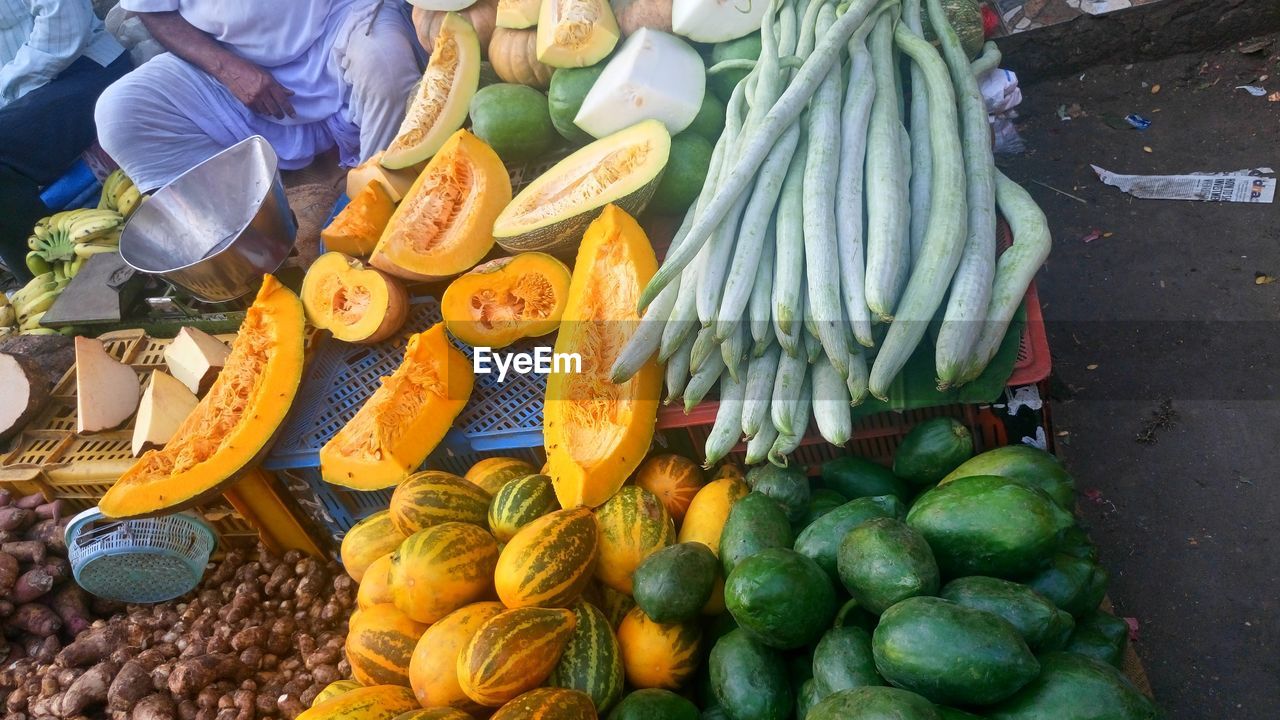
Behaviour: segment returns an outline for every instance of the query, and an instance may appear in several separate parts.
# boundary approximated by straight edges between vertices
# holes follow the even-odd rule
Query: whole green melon
[[[587,133],[576,126],[573,121],[589,91],[603,71],[606,63],[602,62],[592,66],[576,68],[561,68],[556,70],[552,77],[547,95],[551,122],[556,132],[566,139],[576,144],[584,144],[594,139]]]
[[[500,83],[478,90],[471,101],[469,109],[472,133],[489,145],[506,164],[526,164],[547,152],[554,140],[555,132],[548,109],[548,98],[536,89],[522,85]]]

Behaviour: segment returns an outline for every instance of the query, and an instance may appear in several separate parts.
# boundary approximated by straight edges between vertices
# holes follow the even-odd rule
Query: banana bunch
[[[87,258],[100,253],[117,252],[124,216],[115,210],[95,208],[83,208],[56,213],[38,221],[28,241],[29,252],[26,257],[27,267],[34,276],[51,272],[59,279],[74,277]]]
[[[54,303],[59,295],[69,282],[70,278],[57,278],[51,270],[37,276],[10,297],[6,297],[0,292],[0,337],[16,333],[29,334],[51,334],[58,331],[42,327],[40,322],[45,313]]]
[[[116,169],[104,181],[100,199],[97,208],[119,212],[126,220],[131,214],[141,204],[143,197],[130,178],[126,176],[122,170]]]

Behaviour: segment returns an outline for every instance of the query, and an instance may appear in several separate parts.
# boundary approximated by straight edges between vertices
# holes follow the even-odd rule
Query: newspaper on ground
[[[1270,203],[1274,201],[1277,179],[1266,175],[1275,173],[1270,167],[1222,173],[1195,173],[1180,175],[1127,175],[1110,172],[1095,165],[1091,165],[1102,182],[1136,197],[1144,199],[1165,199],[1213,202]]]

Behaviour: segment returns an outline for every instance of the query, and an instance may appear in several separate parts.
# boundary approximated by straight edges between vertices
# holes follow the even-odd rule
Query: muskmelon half
[[[481,59],[481,47],[476,31],[466,18],[456,13],[449,13],[443,21],[434,42],[434,50],[396,137],[384,152],[381,161],[383,166],[390,169],[406,168],[429,159],[466,120],[469,104],[478,87]]]
[[[651,197],[670,156],[671,136],[659,120],[646,120],[587,145],[558,163],[532,182],[513,199],[495,220],[493,234],[497,244],[511,252],[540,251],[565,256],[573,256],[587,227],[600,213],[604,206],[611,203],[632,215],[640,214]]]
[[[538,18],[536,50],[539,61],[553,67],[581,67],[593,65],[607,57],[617,44],[621,33],[608,0],[542,0]]]

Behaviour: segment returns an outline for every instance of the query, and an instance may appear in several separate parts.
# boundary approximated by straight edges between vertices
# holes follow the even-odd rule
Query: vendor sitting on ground
[[[8,269],[21,280],[29,277],[25,264],[26,242],[36,221],[51,212],[40,200],[40,188],[57,179],[94,140],[93,106],[101,91],[131,68],[121,46],[105,30],[102,22],[95,16],[89,0],[0,0],[0,257]]]
[[[138,13],[149,32],[167,50],[108,88],[99,101],[96,114],[100,143],[143,192],[154,190],[222,150],[253,135],[261,135],[275,148],[281,169],[300,169],[336,145],[343,165],[354,166],[391,142],[404,116],[407,96],[419,75],[416,36],[399,0],[122,0],[122,7]]]

